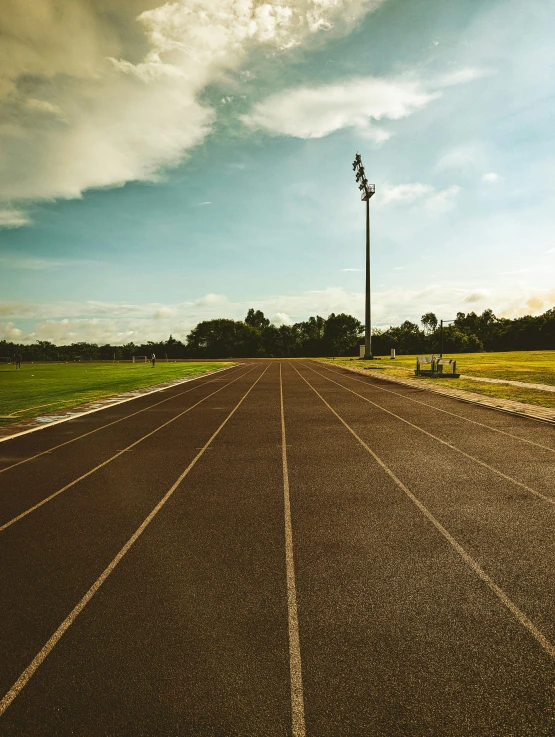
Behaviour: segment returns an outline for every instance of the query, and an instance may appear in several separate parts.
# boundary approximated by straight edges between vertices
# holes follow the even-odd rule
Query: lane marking
[[[62,400],[59,401],[45,404],[26,408],[15,411],[7,415],[1,415],[0,418],[3,419],[13,418],[14,416],[30,410],[46,407],[52,406],[58,403],[62,403],[64,401]]]
[[[549,451],[555,453],[555,449],[533,441],[514,435],[513,434],[457,414],[434,406],[395,391],[387,389],[376,384],[364,381],[353,376],[329,369],[326,364],[321,364],[323,368],[336,375],[343,376],[349,379],[394,395],[437,411],[441,412],[499,433],[528,444],[536,446]],[[412,385],[405,385],[409,388],[414,388],[420,391],[426,391],[426,388],[420,387],[412,387]],[[450,395],[441,395],[457,401],[458,397]],[[485,409],[492,409],[488,405]]]
[[[433,434],[414,424],[402,417],[343,385],[316,371],[309,366],[304,366],[328,381],[333,383],[387,413],[449,448],[514,484],[519,486],[540,499],[551,505],[555,505],[555,498],[549,497],[519,481],[511,477],[483,461],[471,455]]]
[[[61,638],[119,563],[172,495],[216,437],[269,368],[268,366],[261,374],[191,462],[168,491],[158,503],[97,579],[27,667],[21,674],[0,702],[0,717],[9,706],[19,694]]]
[[[293,737],[305,737],[306,733],[305,724],[301,660],[297,603],[293,549],[293,541],[287,459],[282,376],[282,367],[280,361],[280,393],[283,479],[284,493],[286,569],[288,609],[288,621],[289,641],[292,719],[292,731]]]
[[[157,432],[181,417],[209,398],[216,394],[245,376],[255,368],[248,371],[244,374],[203,398],[193,405],[153,430],[106,460],[60,489],[18,515],[2,525],[0,525],[0,532],[1,532],[59,495],[117,458]]]
[[[389,468],[365,442],[331,406],[300,372],[294,367],[299,375],[345,427],[368,452],[378,464],[415,505],[449,543],[465,562],[492,591],[523,627],[527,629],[541,646],[551,657],[555,657],[555,646],[534,624],[528,617],[507,595],[467,552],[427,508]]]
[[[24,435],[77,419],[87,415],[115,407],[133,400],[171,389],[175,386],[207,377],[220,372],[237,368],[237,366],[224,367],[193,378],[187,377],[180,381],[177,380],[169,386],[163,386],[148,392],[144,392],[139,395],[129,397],[113,402],[106,406],[99,407],[84,411],[69,417],[64,417],[58,420],[10,435],[0,437],[0,443],[5,442]],[[110,397],[104,397],[94,401],[102,401]],[[71,406],[66,409],[71,412]],[[129,391],[140,391],[138,389]]]

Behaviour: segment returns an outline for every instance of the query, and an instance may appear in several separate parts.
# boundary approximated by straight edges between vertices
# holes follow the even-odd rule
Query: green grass
[[[555,386],[555,350],[550,351],[534,351],[487,353],[444,354],[444,358],[454,358],[457,362],[457,371],[462,374],[479,378],[491,378]],[[555,407],[555,393],[501,384],[493,384],[465,379],[429,379],[417,377],[421,381],[433,384],[439,383],[493,397],[508,399],[548,407]],[[398,356],[394,361],[385,356],[378,360],[368,361],[346,358],[336,359],[332,363],[366,369],[370,372],[382,373],[414,378],[414,371],[416,364],[416,356]],[[332,359],[321,359],[327,362]]]
[[[555,393],[552,393],[503,384],[491,384],[484,382],[460,379],[456,380],[428,379],[423,380],[428,383],[440,383],[446,385],[496,398],[506,399],[549,408],[555,408]]]
[[[185,363],[173,363],[157,362],[155,369],[148,363],[79,363],[57,364],[23,364],[21,370],[16,370],[12,365],[0,367],[0,423],[4,424],[74,406],[109,396],[175,379],[201,374],[230,364],[225,362]]]

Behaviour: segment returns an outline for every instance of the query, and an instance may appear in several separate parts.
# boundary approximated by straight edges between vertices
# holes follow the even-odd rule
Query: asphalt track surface
[[[0,735],[39,735],[382,736],[541,736],[555,734],[555,547],[555,429],[548,425],[310,361],[258,361],[0,443],[0,653]]]

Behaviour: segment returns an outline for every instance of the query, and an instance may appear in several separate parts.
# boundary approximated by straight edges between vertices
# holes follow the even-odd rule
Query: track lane
[[[207,384],[220,381],[219,374],[231,372],[242,366],[234,366],[224,371],[220,370],[202,375],[185,382],[190,388],[183,390],[181,385],[169,387],[122,402],[88,414],[43,427],[32,432],[1,439],[6,445],[0,444],[0,474],[12,468],[19,466],[40,456],[92,435],[102,430],[173,400],[177,397],[187,394]],[[88,425],[93,427],[80,434],[75,434]],[[201,382],[201,379],[207,379],[217,373],[216,378]],[[164,399],[158,399],[163,392]]]
[[[5,666],[0,673],[0,691],[4,692],[15,679],[14,669],[21,671],[31,652],[37,652],[67,614],[159,500],[162,494],[192,461],[226,416],[230,413],[244,394],[263,373],[265,367],[254,367],[253,373],[245,377],[226,398],[226,404],[217,396],[203,405],[203,414],[192,422],[186,416],[163,430],[144,444],[141,455],[126,453],[96,474],[81,482],[77,493],[64,494],[6,530],[0,536],[0,589],[2,593],[1,609],[0,648]]]
[[[147,421],[142,417],[139,425],[135,422],[122,427],[112,428],[100,437],[89,438],[85,454],[75,457],[74,447],[59,448],[54,458],[44,455],[35,458],[33,463],[23,469],[17,468],[9,471],[2,480],[4,493],[0,497],[0,534],[6,529],[37,509],[75,486],[127,452],[134,451],[139,445],[225,389],[239,381],[255,368],[251,368],[237,377],[223,382],[219,388],[214,389],[214,383],[202,387],[201,398],[176,396],[172,404],[165,406],[163,410],[156,408],[156,413],[149,414]]]
[[[285,409],[288,419],[288,452],[296,551],[301,643],[303,657],[307,735],[443,735],[456,736],[514,734],[539,737],[552,734],[553,659],[545,652],[423,514],[321,400],[314,406],[315,393],[299,377],[286,383]],[[371,447],[380,421],[369,423],[367,413],[365,421]],[[344,408],[338,397],[331,406]]]
[[[163,509],[95,595],[2,718],[3,735],[17,734],[23,723],[35,734],[118,734],[285,735],[291,731],[282,463],[278,368],[272,365],[217,437]]]
[[[461,398],[440,394],[432,391],[425,385],[420,386],[395,384],[377,375],[362,375],[346,369],[332,369],[324,362],[312,360],[310,363],[323,369],[331,374],[335,374],[383,393],[403,398],[407,401],[452,417],[465,423],[470,423],[511,438],[517,439],[526,444],[540,447],[555,452],[555,435],[552,424],[524,415],[516,415],[495,408],[466,401]]]
[[[340,414],[358,434],[384,461],[396,476],[410,488],[521,609],[525,611],[550,640],[555,641],[555,547],[553,543],[555,512],[551,506],[508,483],[500,476],[456,453],[445,453],[444,447],[431,438],[400,422],[391,422],[388,414],[361,402],[359,398],[343,388],[307,371],[305,377]]]
[[[305,366],[318,375],[325,378],[398,420],[427,435],[450,449],[463,455],[471,461],[484,467],[549,504],[555,506],[555,455],[550,448],[523,446],[519,438],[515,438],[511,441],[504,437],[499,439],[490,433],[485,440],[484,433],[474,428],[465,432],[453,426],[450,420],[430,414],[427,415],[407,404],[376,398],[375,392],[362,393],[316,370],[310,366]],[[507,472],[501,470],[499,466],[508,467]]]

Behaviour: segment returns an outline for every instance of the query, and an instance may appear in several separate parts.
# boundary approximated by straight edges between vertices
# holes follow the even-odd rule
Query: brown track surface
[[[351,372],[312,361],[260,361],[35,432],[0,443],[0,653],[0,735],[84,735],[315,736],[545,736],[554,734],[555,576],[554,521],[555,427]],[[286,555],[287,502],[290,498],[293,559]],[[294,646],[294,611],[298,613],[299,651]],[[280,403],[280,375],[283,394],[283,424]]]

